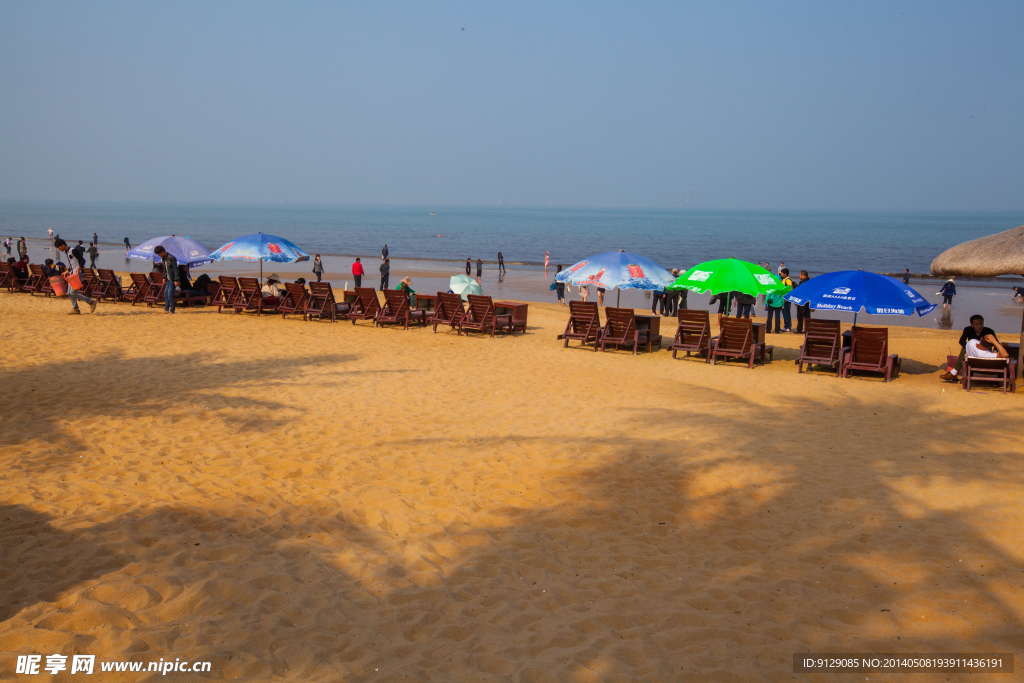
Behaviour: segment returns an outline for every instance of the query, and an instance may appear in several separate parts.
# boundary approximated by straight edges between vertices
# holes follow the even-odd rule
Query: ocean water
[[[1024,224],[1024,213],[810,212],[539,208],[247,206],[164,204],[0,202],[0,235],[44,239],[48,227],[65,238],[89,240],[97,232],[101,243],[121,243],[126,235],[134,244],[162,234],[188,235],[213,249],[239,235],[260,231],[285,236],[311,253],[350,256],[376,256],[385,242],[392,258],[463,261],[468,257],[494,261],[501,250],[507,263],[541,266],[545,251],[550,252],[552,265],[573,263],[592,254],[619,249],[644,254],[668,268],[685,268],[705,260],[730,256],[754,262],[768,260],[774,269],[783,260],[794,272],[802,268],[814,273],[860,268],[877,272],[928,273],[931,260],[949,246]]]

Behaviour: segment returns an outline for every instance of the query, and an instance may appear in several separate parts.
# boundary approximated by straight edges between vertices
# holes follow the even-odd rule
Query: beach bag
[[[63,277],[57,275],[49,277],[49,282],[53,290],[55,296],[60,297],[67,295],[67,284]]]
[[[556,282],[552,282],[549,288],[549,291],[555,291],[557,287],[557,283]]]
[[[84,285],[81,280],[79,272],[76,271],[75,273],[63,276],[68,286],[76,292],[83,289]]]

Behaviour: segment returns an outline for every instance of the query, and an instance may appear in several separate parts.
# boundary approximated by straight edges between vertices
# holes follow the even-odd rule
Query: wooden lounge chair
[[[795,362],[798,366],[798,372],[802,373],[804,363],[809,366],[813,364],[824,365],[836,369],[838,376],[843,347],[839,320],[808,318],[805,322],[805,338],[798,357]]]
[[[677,313],[678,326],[671,347],[672,357],[677,358],[678,351],[685,351],[687,358],[693,353],[704,355],[706,363],[710,361],[712,341],[709,313],[703,310],[679,309]]]
[[[375,320],[377,315],[380,310],[380,305],[375,288],[367,288],[355,287],[356,298],[346,316],[354,325],[357,320]]]
[[[299,314],[305,316],[305,310],[308,300],[309,295],[305,288],[301,285],[296,283],[285,283],[286,292],[278,306],[278,312],[284,317],[288,314]]]
[[[43,287],[46,280],[43,271],[42,265],[34,264],[29,264],[30,273],[27,280],[21,287],[21,291],[30,293],[30,295],[37,293],[43,293]]]
[[[223,307],[233,311],[233,306],[240,290],[237,278],[232,276],[225,276],[223,275],[218,277],[219,283],[219,288],[212,298],[211,305],[216,305],[219,313]]]
[[[426,310],[412,310],[403,290],[384,290],[385,304],[379,311],[374,321],[375,326],[387,324],[403,324],[405,329],[408,329],[410,322],[417,322],[425,326],[427,321]]]
[[[568,348],[570,340],[580,340],[582,347],[592,342],[596,353],[602,330],[599,313],[599,308],[597,302],[587,302],[569,301],[569,319],[563,334],[558,337],[564,340],[563,348]]]
[[[615,346],[632,347],[635,356],[641,343],[647,343],[648,352],[653,351],[653,343],[656,339],[660,347],[661,335],[651,335],[650,330],[642,330],[637,327],[635,314],[633,309],[625,308],[605,307],[606,323],[601,333],[599,341],[601,351],[605,351],[607,346],[611,345]]]
[[[240,313],[244,311],[255,311],[258,317],[263,310],[262,301],[262,294],[260,284],[258,278],[238,277],[238,284],[239,290],[234,300],[232,307],[236,313]]]
[[[98,269],[98,275],[97,282],[94,288],[93,297],[99,300],[106,300],[119,301],[123,299],[123,292],[121,288],[120,281],[112,269]]]
[[[489,332],[493,339],[497,330],[508,330],[511,325],[511,316],[500,316],[496,315],[492,297],[483,295],[467,295],[468,310],[461,320],[458,327],[458,334],[471,331]]]
[[[884,374],[884,381],[888,382],[899,374],[901,364],[898,354],[888,354],[888,328],[869,328],[854,326],[852,330],[851,344],[850,348],[845,350],[840,365],[840,372],[842,377],[849,377],[852,371],[862,371],[875,372]]]
[[[1014,394],[1016,390],[1016,357],[987,359],[965,356],[962,368],[962,387],[967,391],[971,391],[972,385],[980,382],[999,384],[1002,388],[1004,395],[1008,390]]]
[[[759,357],[763,365],[766,361],[766,356],[773,355],[773,347],[767,345],[763,342],[757,342],[754,338],[753,326],[750,319],[722,317],[720,334],[712,347],[711,364],[715,365],[716,361],[731,358],[748,359],[748,368],[752,369],[755,357]]]
[[[140,273],[129,273],[132,283],[130,287],[124,293],[124,300],[129,301],[133,307],[136,303],[144,303],[150,287],[150,283],[146,276]]]
[[[4,262],[0,262],[0,287],[6,287],[10,291],[14,291],[17,284],[13,269],[11,269],[10,264]]]
[[[148,307],[152,307],[154,303],[159,304],[163,303],[164,274],[154,271],[149,273],[148,277],[149,281],[149,286],[145,295],[144,300]]]
[[[349,304],[337,302],[331,284],[326,282],[309,282],[310,292],[303,312],[305,321],[315,318],[329,318],[333,323],[339,317],[344,317],[351,308]]]
[[[91,298],[96,298],[95,293],[98,286],[98,278],[91,268],[80,268],[80,278],[83,284],[82,293]]]
[[[438,325],[449,325],[452,330],[457,329],[465,315],[465,309],[460,295],[448,292],[447,293],[437,292],[433,314],[426,323],[433,325],[433,331],[436,332]]]

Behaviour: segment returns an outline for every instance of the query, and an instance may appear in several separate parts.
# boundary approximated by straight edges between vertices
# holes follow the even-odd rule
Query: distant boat
[[[433,216],[437,214],[433,211],[431,211],[429,215]]]

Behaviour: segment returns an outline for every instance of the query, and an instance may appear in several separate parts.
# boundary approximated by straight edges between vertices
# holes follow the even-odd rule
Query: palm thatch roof
[[[933,260],[930,267],[932,275],[952,275],[986,277],[1011,274],[1024,274],[1024,225],[1003,232],[966,242],[946,250]]]

